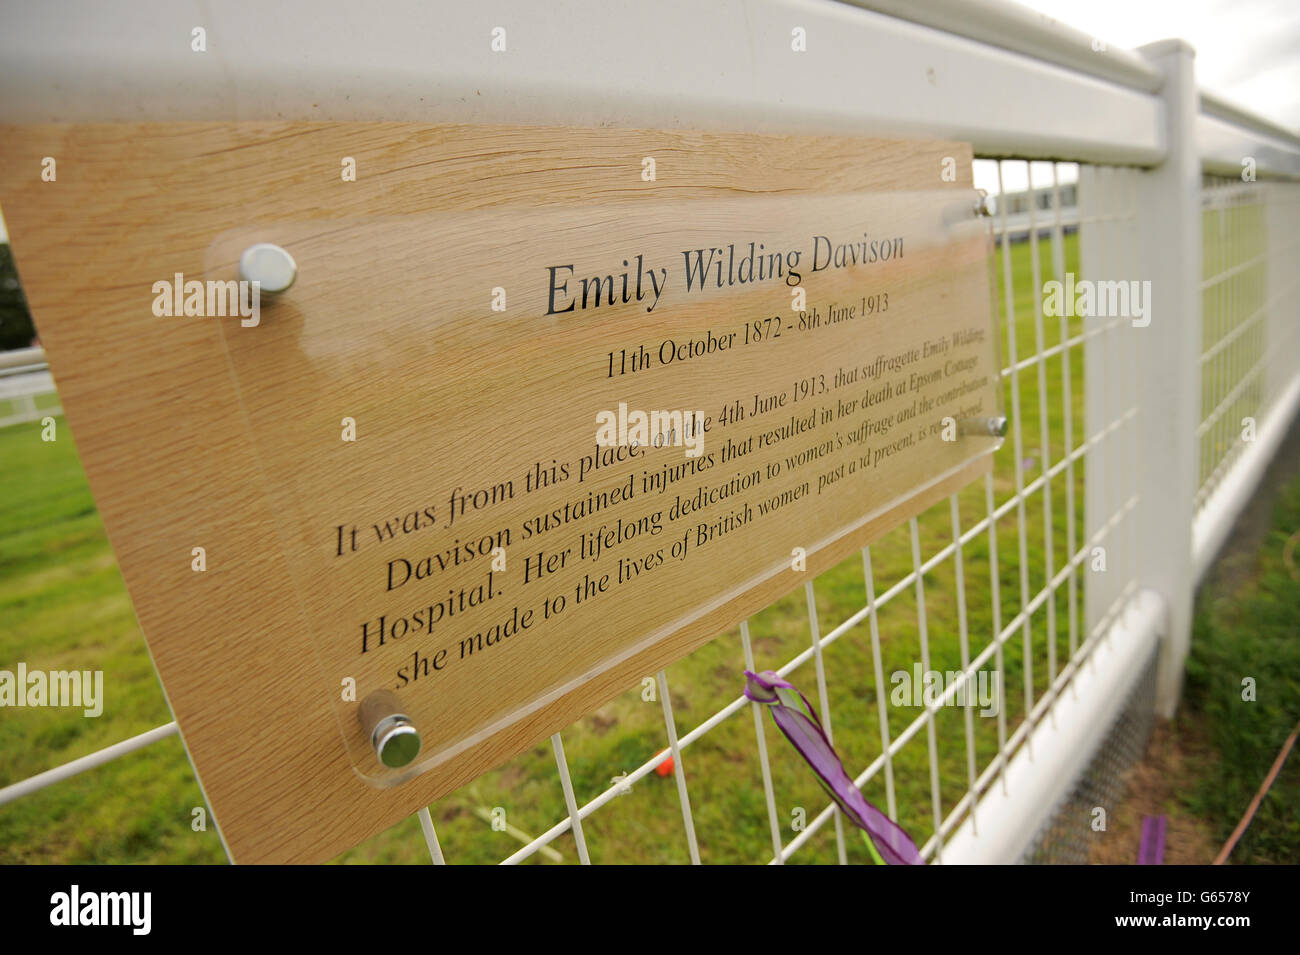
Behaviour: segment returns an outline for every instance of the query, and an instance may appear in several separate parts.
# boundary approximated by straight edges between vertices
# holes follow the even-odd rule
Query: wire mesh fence
[[[1128,773],[1141,759],[1155,723],[1156,655],[1152,652],[1140,678],[1080,777],[1033,839],[1020,861],[1025,864],[1085,864],[1089,862],[1096,832],[1105,831],[1111,814],[1124,794]]]
[[[1097,169],[1081,210],[1062,209],[1062,181],[1076,178],[1076,166],[1001,161],[996,174],[1013,165],[1049,203],[1030,202],[1027,225],[1009,224],[1005,209],[993,218],[995,282],[1010,436],[988,477],[898,528],[847,562],[655,677],[664,732],[648,737],[630,767],[610,763],[594,778],[586,766],[600,762],[606,724],[650,728],[640,709],[654,697],[638,689],[554,738],[556,788],[567,796],[560,820],[504,857],[511,864],[535,858],[543,848],[572,841],[561,857],[615,862],[622,856],[696,862],[868,861],[864,852],[785,742],[741,694],[741,669],[774,669],[806,689],[866,795],[913,834],[927,859],[942,861],[944,840],[971,812],[1107,630],[1134,589],[1133,548],[1111,548],[1119,565],[1107,562],[1105,547],[1119,534],[1131,534],[1133,423],[1136,412],[1123,376],[1134,373],[1124,348],[1125,320],[1043,314],[1043,284],[1079,271],[1078,237],[1065,231],[1067,221],[1101,233],[1112,270],[1130,251],[1135,170]],[[500,800],[504,817],[537,816],[537,805],[521,807],[501,781],[545,771],[526,758],[446,801]],[[454,808],[435,812],[442,842],[481,862],[482,824]],[[1099,579],[1096,617],[1085,618],[1083,594]],[[1085,516],[1085,473],[1102,489]],[[676,785],[657,785],[658,770],[669,765]],[[1095,388],[1106,400],[1089,409],[1084,398]],[[618,834],[607,845],[595,832]]]
[[[942,862],[957,830],[979,831],[981,799],[1008,786],[1008,766],[1023,756],[1032,761],[1035,729],[1054,720],[1054,707],[1122,621],[1143,583],[1138,544],[1139,469],[1162,466],[1142,455],[1137,323],[1131,310],[1088,315],[1049,305],[1048,283],[1141,282],[1144,170],[1134,167],[987,158],[979,161],[1000,184],[1028,182],[1022,201],[1001,204],[990,221],[992,290],[1002,363],[1002,401],[1011,429],[987,476],[886,534],[852,560],[839,565],[535,747],[396,827],[401,839],[424,839],[433,862],[866,863],[871,858],[798,756],[743,692],[743,670],[774,670],[804,689],[863,794],[912,834],[927,861]],[[1278,413],[1279,398],[1300,379],[1297,248],[1300,243],[1300,185],[1206,178],[1201,191],[1200,365],[1196,463],[1197,506],[1203,509],[1246,454],[1248,429]],[[1107,804],[1150,727],[1156,668],[1149,660],[1121,718],[1089,735],[1090,768],[1065,786],[1063,803],[1040,806],[1024,823],[1038,831],[1024,861],[1083,861],[1091,820],[1079,807]],[[173,723],[0,791],[0,806],[177,733]]]
[[[1197,505],[1202,506],[1254,436],[1261,416],[1296,372],[1296,304],[1300,278],[1295,266],[1300,256],[1300,186],[1281,183],[1258,183],[1207,176],[1201,193],[1203,282],[1202,297],[1201,407],[1197,438],[1199,456]]]
[[[1140,576],[1133,560],[1136,448],[1132,322],[1124,317],[1045,314],[1045,285],[1068,276],[1126,276],[1136,261],[1136,169],[999,160],[997,177],[1012,169],[1030,182],[1027,223],[1009,222],[1004,208],[992,220],[994,284],[1010,435],[987,478],[928,510],[804,587],[531,751],[417,816],[433,861],[578,862],[866,862],[869,858],[798,759],[742,692],[744,669],[774,669],[806,690],[865,794],[914,835],[926,860],[943,861],[945,839],[975,813],[981,796],[1005,781],[1005,769],[1133,596]],[[1232,463],[1236,419],[1266,410],[1270,392],[1292,372],[1273,353],[1296,328],[1284,311],[1296,274],[1271,275],[1294,251],[1297,186],[1257,190],[1210,180],[1203,193],[1205,266],[1199,478],[1203,495]],[[1150,694],[1137,690],[1121,728],[1102,738],[1091,768],[1024,857],[1028,861],[1082,860],[1088,837],[1075,803],[1112,799],[1119,762],[1131,761]],[[91,758],[83,765],[5,790],[9,800],[103,761]],[[1078,178],[1078,209],[1063,209],[1061,184]]]

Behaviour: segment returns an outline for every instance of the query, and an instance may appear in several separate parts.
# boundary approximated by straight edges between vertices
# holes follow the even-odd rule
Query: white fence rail
[[[198,21],[190,4],[133,4],[103,57],[121,76],[111,92],[35,56],[47,34],[90,40],[99,12],[72,19],[42,7],[0,42],[0,62],[24,77],[0,93],[0,114],[9,120],[134,118],[133,89],[159,119],[326,118],[308,107],[340,74],[353,77],[349,98],[327,118],[703,127],[940,136],[973,142],[1004,179],[1028,177],[1032,197],[1023,219],[995,216],[997,290],[1010,435],[991,476],[863,550],[861,606],[839,621],[818,620],[817,580],[806,583],[807,645],[779,669],[808,691],[829,727],[873,697],[877,749],[855,779],[909,828],[931,862],[1015,861],[1089,758],[1148,655],[1160,649],[1159,708],[1172,712],[1188,645],[1192,593],[1300,407],[1300,321],[1296,289],[1300,227],[1300,137],[1195,90],[1191,51],[1176,42],[1134,52],[1098,48],[1089,36],[1043,22],[1008,4],[758,2],[736,9],[674,0],[646,12],[582,2],[563,23],[525,2],[507,4],[511,29],[549,54],[502,59],[489,75],[469,44],[447,43],[434,61],[404,38],[435,15],[413,4],[356,34],[343,17],[318,16],[310,43],[295,35],[295,68],[285,68],[277,45],[299,28],[258,7],[261,27],[224,48],[221,92],[200,100],[183,88],[159,94],[156,79],[181,68],[155,53],[167,32]],[[754,751],[741,784],[762,790],[770,842],[752,846],[752,860],[781,864],[818,839],[848,859],[843,819],[827,804],[794,833],[770,748],[776,745],[757,707],[738,695],[682,733],[666,671],[655,677],[666,734],[640,765],[584,801],[576,794],[561,735],[550,741],[566,813],[503,860],[511,865],[532,858],[571,830],[580,862],[593,855],[584,824],[672,755],[685,854],[694,863],[710,857],[710,835],[694,824],[703,789],[691,789],[692,748],[729,720],[754,720]],[[1150,282],[1148,322],[1129,314],[1082,318],[1044,314],[1043,283],[1068,271],[1089,280]],[[954,655],[962,675],[913,717],[891,703],[881,652],[903,632],[916,635],[916,661],[927,671],[934,655]],[[1016,675],[994,722],[977,720],[969,693],[950,721],[957,692],[987,672]],[[580,20],[583,35],[637,35],[616,58],[570,73],[592,56],[569,27]],[[871,661],[872,685],[833,693],[827,679],[848,656]],[[438,36],[475,35],[482,26],[462,4],[436,12]],[[1045,156],[1078,164],[1078,209],[1062,212],[1062,163],[1029,164]],[[0,790],[0,805],[90,765],[79,763]],[[252,8],[238,0],[208,14],[209,36],[218,38]],[[822,47],[804,60],[782,59],[795,25]],[[749,621],[732,649],[735,673],[756,663]],[[422,810],[421,826],[434,862],[445,861],[430,812]],[[898,799],[904,784],[926,795],[920,806]],[[440,94],[416,102],[414,77]],[[1241,180],[1246,158],[1260,181]],[[1046,191],[1048,211],[1031,200]]]
[[[30,422],[50,415],[57,416],[63,412],[57,400],[57,391],[41,348],[33,347],[0,352],[0,428]],[[47,397],[55,399],[38,404],[37,399]]]

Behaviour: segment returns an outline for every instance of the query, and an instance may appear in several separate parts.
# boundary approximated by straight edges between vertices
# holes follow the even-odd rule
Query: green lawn
[[[40,421],[0,430],[0,662],[0,667],[11,670],[22,660],[32,669],[103,669],[107,702],[101,718],[83,718],[79,711],[53,708],[6,710],[0,721],[0,784],[9,784],[171,720],[66,424],[59,418],[56,442],[42,442]],[[191,832],[191,808],[204,805],[179,739],[174,737],[104,767],[0,808],[0,862],[192,862],[224,860],[224,853],[214,831]]]
[[[65,426],[57,443],[41,443],[38,423],[0,430],[0,666],[103,668],[112,694],[104,717],[93,721],[53,709],[6,713],[0,724],[1,786],[169,720],[169,715]],[[191,832],[191,809],[203,804],[179,741],[172,739],[0,809],[0,862],[219,862],[225,858],[214,832]],[[683,758],[704,862],[753,862],[770,856],[770,839],[751,714],[745,709],[687,749]],[[510,824],[532,835],[547,829],[566,814],[549,745],[544,743],[431,807],[444,850],[450,862],[497,862],[520,845],[509,833],[494,831],[474,810],[503,806]],[[563,734],[578,799],[583,803],[610,785],[611,775],[637,767],[666,746],[660,704],[642,701],[639,684]],[[686,862],[687,850],[674,782],[652,774],[583,823],[594,862]],[[825,650],[835,743],[853,772],[875,759],[881,749],[868,630],[864,622]],[[680,735],[741,693],[744,663],[738,628],[667,669]],[[802,587],[749,621],[758,668],[776,668],[810,644]],[[932,669],[957,670],[960,664],[955,569],[949,560],[924,579]],[[894,760],[899,821],[923,843],[931,831],[932,810],[926,736],[923,730]],[[786,842],[796,806],[812,818],[827,804],[819,786],[767,720],[764,724]],[[1055,463],[1065,451],[1065,416],[1071,417],[1075,446],[1083,440],[1083,354],[1069,350],[1073,406],[1062,406],[1062,356],[1045,363],[1047,455]],[[920,656],[915,591],[910,587],[881,609],[879,619],[885,673],[911,669]],[[964,550],[965,590],[972,657],[987,645],[993,630],[987,536],[982,535]],[[1035,351],[1034,291],[1053,274],[1050,241],[1040,242],[1041,275],[1034,283],[1029,244],[1012,247],[1017,354],[1021,360]],[[816,579],[817,613],[824,634],[865,604],[863,565],[857,556]],[[962,710],[950,707],[936,716],[942,813],[946,815],[967,788],[966,747]],[[414,818],[340,856],[342,862],[425,862],[429,859]],[[1021,586],[1015,511],[999,522],[998,570],[1003,625],[1019,611]],[[1019,375],[1026,483],[1042,471],[1038,370],[1032,367]],[[912,568],[909,529],[903,525],[871,547],[877,594]],[[1045,585],[1046,531],[1040,494],[1026,502],[1024,547],[1030,596]],[[1005,645],[1004,678],[1008,734],[1024,712],[1024,652],[1019,635]],[[946,502],[920,518],[921,552],[925,558],[953,539]],[[1034,617],[1031,656],[1035,699],[1044,692],[1049,663],[1045,604]],[[1066,562],[1065,475],[1051,481],[1053,566]],[[1014,444],[1010,439],[994,460],[997,503],[1014,493]],[[974,719],[978,774],[998,750],[997,720]],[[1066,589],[1055,600],[1055,657],[1058,668],[1068,659],[1070,635]],[[806,863],[835,861],[834,828],[827,825],[794,859]],[[962,527],[968,528],[987,513],[982,481],[959,494]],[[1074,469],[1075,530],[1082,542],[1083,463]],[[890,707],[890,735],[901,733],[919,710]],[[815,671],[808,663],[791,676],[815,700]],[[1077,271],[1077,239],[1067,235],[1063,250],[1067,268]],[[1044,348],[1060,342],[1060,323],[1050,318],[1043,329]],[[578,860],[571,836],[553,843],[567,863]],[[886,805],[883,777],[867,785],[867,798]],[[860,840],[847,838],[849,861],[868,862]],[[1068,334],[1078,335],[1084,320],[1071,318]],[[1015,417],[1008,387],[1005,411]],[[1006,323],[999,289],[999,322]]]
[[[1182,802],[1195,814],[1212,821],[1218,845],[1224,844],[1259,788],[1300,713],[1300,571],[1296,565],[1300,527],[1300,478],[1281,490],[1266,538],[1243,566],[1215,568],[1199,594],[1192,649],[1187,668],[1186,719],[1203,724],[1214,752]],[[1300,847],[1300,753],[1293,752],[1229,860],[1234,863],[1295,863]],[[1254,681],[1254,700],[1247,700],[1243,680]]]

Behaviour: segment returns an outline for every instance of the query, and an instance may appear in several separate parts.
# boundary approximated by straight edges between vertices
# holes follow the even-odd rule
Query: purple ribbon
[[[1156,816],[1143,816],[1138,861],[1138,865],[1159,865],[1163,864],[1167,820],[1165,814]]]
[[[903,829],[865,799],[848,774],[826,735],[814,709],[793,685],[771,670],[756,674],[746,669],[745,696],[752,701],[767,706],[776,725],[813,770],[822,786],[851,823],[864,832],[884,862],[891,864],[925,864],[916,845]]]

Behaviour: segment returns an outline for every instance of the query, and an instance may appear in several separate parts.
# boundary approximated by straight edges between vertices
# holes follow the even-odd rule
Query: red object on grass
[[[666,777],[674,771],[674,762],[673,758],[669,753],[665,759],[656,766],[656,773],[661,777]]]

